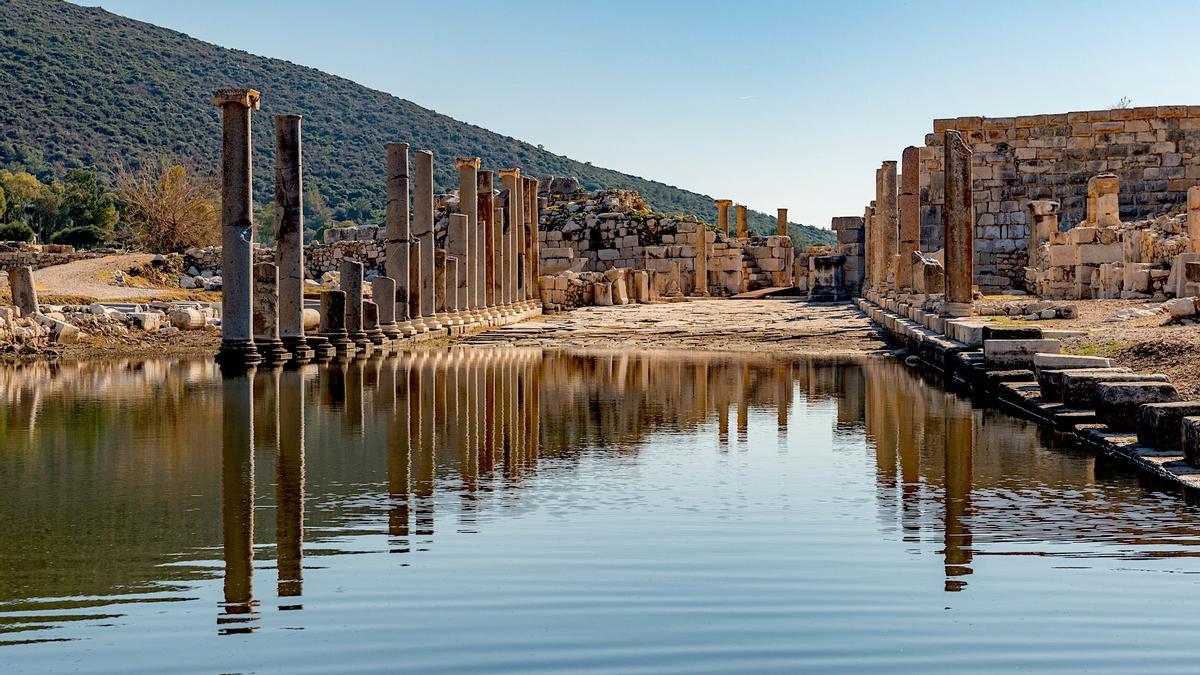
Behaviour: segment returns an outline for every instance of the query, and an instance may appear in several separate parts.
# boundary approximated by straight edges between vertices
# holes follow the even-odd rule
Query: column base
[[[384,324],[379,326],[379,328],[388,340],[395,341],[404,337],[404,333],[397,324],[392,323],[390,324]]]
[[[374,345],[367,333],[364,331],[347,331],[347,337],[355,345],[358,350],[360,355],[365,356],[369,356],[374,350]]]
[[[356,353],[358,348],[355,342],[349,339],[348,334],[344,331],[337,331],[339,332],[323,333],[318,335],[326,340],[335,351],[335,357],[341,357],[352,356]]]
[[[294,365],[302,365],[312,362],[316,357],[316,351],[309,343],[308,339],[304,336],[288,336],[280,339],[283,345],[291,355],[290,363]]]
[[[286,362],[291,359],[291,353],[280,339],[276,338],[264,338],[255,340],[255,346],[258,350],[264,364],[278,364]]]
[[[975,313],[975,308],[973,303],[952,303],[948,302],[943,304],[941,311],[941,316],[962,317],[973,316]]]
[[[304,339],[312,349],[315,355],[313,361],[319,363],[327,362],[331,360],[335,357],[337,352],[335,348],[326,337],[317,335],[306,335]]]
[[[389,337],[385,333],[379,326],[366,331],[367,337],[375,346],[380,347],[388,345],[390,341]]]
[[[234,370],[251,366],[255,366],[262,361],[262,357],[252,340],[223,340],[215,358],[217,362],[223,369],[227,368]]]
[[[421,317],[421,321],[425,327],[427,332],[432,332],[437,331],[443,328],[443,324],[439,322],[434,315]]]

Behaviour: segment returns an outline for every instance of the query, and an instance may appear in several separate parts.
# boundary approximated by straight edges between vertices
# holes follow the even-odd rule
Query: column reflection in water
[[[379,409],[384,413],[386,421],[387,473],[389,498],[388,519],[388,531],[390,539],[390,550],[394,553],[409,553],[411,481],[411,448],[412,430],[410,424],[410,395],[411,359],[403,358],[388,363],[381,377],[379,396]]]
[[[254,398],[253,393],[255,374],[252,370],[244,374],[223,379],[222,415],[222,514],[225,568],[224,599],[217,622],[219,634],[249,633],[256,629],[257,615],[252,586],[253,552],[254,467]]]
[[[418,411],[413,417],[418,426],[412,433],[416,443],[413,459],[413,487],[415,519],[415,535],[429,537],[434,534],[434,494],[436,478],[435,450],[436,396],[436,354],[422,353],[416,359],[416,378],[411,382],[414,386],[411,395]]]
[[[945,589],[949,591],[959,591],[966,587],[966,582],[959,577],[971,574],[972,548],[973,542],[968,520],[971,514],[971,497],[973,478],[974,429],[975,422],[974,413],[969,406],[960,403],[948,418],[945,439],[945,545],[944,551],[946,580]]]
[[[276,539],[278,576],[277,593],[282,598],[300,597],[302,593],[302,562],[305,474],[304,416],[305,406],[304,370],[291,368],[275,375],[279,379],[278,402],[278,442],[276,476]],[[300,605],[281,605],[281,609],[300,609]]]

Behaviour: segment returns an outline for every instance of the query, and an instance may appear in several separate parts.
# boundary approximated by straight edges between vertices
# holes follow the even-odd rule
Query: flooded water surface
[[[452,349],[227,378],[203,361],[118,362],[0,368],[0,672],[308,672],[383,671],[796,672],[1193,671],[1200,651],[1200,510],[1055,440],[1034,425],[970,405],[891,361],[833,362],[766,355],[610,354]]]

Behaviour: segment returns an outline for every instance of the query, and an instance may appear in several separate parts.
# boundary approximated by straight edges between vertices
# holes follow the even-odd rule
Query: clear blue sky
[[[749,0],[462,1],[310,0],[91,0],[113,12],[175,29],[209,42],[311,66],[414,101],[420,105],[581,160],[744,203],[772,214],[779,205],[789,207],[791,220],[828,227],[831,216],[858,214],[873,195],[873,171],[883,159],[898,159],[904,145],[920,145],[934,118],[976,114],[1002,116],[1106,108],[1125,95],[1136,105],[1200,104],[1200,66],[1193,33],[1200,20],[1200,2],[1122,2],[1061,0],[985,2],[824,2]]]

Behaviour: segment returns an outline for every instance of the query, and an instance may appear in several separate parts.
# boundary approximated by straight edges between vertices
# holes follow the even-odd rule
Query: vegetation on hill
[[[313,190],[305,199],[318,222],[306,223],[313,229],[339,221],[378,222],[384,207],[385,142],[399,140],[434,153],[436,186],[445,192],[456,186],[455,156],[481,156],[486,167],[519,166],[536,175],[576,176],[589,190],[602,187],[635,189],[660,211],[692,213],[712,223],[716,212],[710,197],[657,182],[582,163],[428,110],[410,102],[304,66],[211,45],[174,31],[58,0],[5,0],[0,6],[0,119],[0,166],[24,167],[44,182],[66,176],[69,169],[98,169],[102,175],[115,175],[118,165],[134,170],[166,158],[194,166],[201,174],[214,172],[219,154],[220,125],[211,94],[220,87],[251,87],[263,92],[263,103],[254,128],[255,192],[262,207],[273,199],[273,113],[304,114],[306,176]],[[799,247],[833,241],[831,231],[798,225]],[[750,214],[751,230],[766,233],[774,229],[773,218],[761,213]]]

